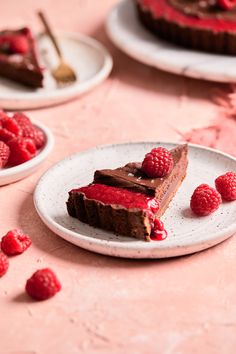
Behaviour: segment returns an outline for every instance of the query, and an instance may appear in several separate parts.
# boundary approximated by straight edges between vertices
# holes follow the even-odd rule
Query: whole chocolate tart
[[[235,0],[135,0],[137,5],[138,15],[143,25],[154,34],[162,38],[182,46],[208,52],[236,55],[236,4]]]
[[[35,42],[34,38],[29,28],[24,28],[17,30],[5,30],[0,32],[0,76],[32,88],[39,88],[43,86],[43,73],[38,61]]]
[[[188,163],[188,149],[187,145],[181,145],[170,151],[173,158],[174,164],[170,173],[164,177],[160,178],[149,178],[141,171],[141,163],[137,162],[132,162],[122,167],[113,170],[109,169],[95,171],[93,183],[87,186],[69,191],[69,198],[67,202],[67,209],[70,216],[78,218],[81,221],[97,227],[116,232],[116,233],[142,239],[149,240],[153,230],[155,219],[160,217],[165,211],[185,177]]]

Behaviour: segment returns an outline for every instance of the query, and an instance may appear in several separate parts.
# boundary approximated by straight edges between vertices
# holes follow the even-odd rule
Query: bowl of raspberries
[[[46,158],[52,149],[53,145],[53,137],[51,132],[46,127],[39,123],[32,122],[28,116],[24,112],[7,113],[3,111],[0,111],[0,185],[3,185],[11,183],[21,179],[33,173]]]

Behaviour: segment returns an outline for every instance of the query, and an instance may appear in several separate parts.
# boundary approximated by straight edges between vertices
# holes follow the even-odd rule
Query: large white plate
[[[66,60],[74,69],[78,78],[76,82],[69,86],[61,88],[57,87],[56,83],[50,73],[50,68],[54,67],[58,64],[58,59],[49,39],[46,35],[38,36],[38,42],[40,61],[45,68],[44,88],[35,90],[27,88],[23,86],[0,77],[0,104],[1,108],[10,109],[25,109],[38,108],[58,104],[72,99],[90,90],[102,82],[109,74],[112,68],[112,58],[104,46],[94,39],[77,33],[62,33],[57,35],[59,42]]]
[[[217,55],[185,49],[172,44],[157,38],[149,32],[142,26],[137,17],[134,1],[126,0],[117,5],[109,14],[106,25],[108,35],[117,47],[135,59],[141,62],[169,72],[195,78],[223,82],[236,82],[236,73],[235,56]]]
[[[30,160],[22,164],[13,167],[0,169],[0,186],[12,183],[22,179],[30,175],[38,169],[42,163],[43,163],[50,153],[54,145],[54,138],[51,132],[47,127],[42,124],[38,122],[33,122],[35,126],[39,128],[43,133],[45,137],[45,144],[42,149],[38,152],[36,156]]]
[[[196,252],[212,246],[233,235],[236,231],[236,202],[223,203],[215,213],[207,217],[195,217],[188,208],[191,195],[195,187],[202,183],[213,185],[216,177],[230,170],[236,171],[236,159],[225,154],[209,149],[192,145],[189,146],[189,164],[187,176],[163,218],[165,224],[169,234],[167,240],[147,242],[113,234],[87,225],[67,215],[66,206],[68,192],[73,188],[92,182],[94,170],[104,168],[114,168],[125,164],[130,161],[141,161],[146,153],[154,147],[160,145],[169,149],[177,145],[170,143],[155,143],[141,142],[99,147],[73,155],[58,163],[47,171],[37,185],[34,195],[34,201],[37,212],[45,224],[54,232],[68,241],[83,248],[103,254],[121,257],[136,258],[159,258],[177,256]]]

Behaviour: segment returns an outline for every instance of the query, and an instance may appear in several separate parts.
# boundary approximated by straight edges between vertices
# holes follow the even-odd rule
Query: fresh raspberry
[[[27,39],[26,36],[22,35],[16,35],[18,36],[13,36],[10,38],[9,47],[9,51],[14,54],[24,54],[28,53],[29,49],[29,44]]]
[[[9,256],[16,255],[23,253],[31,244],[31,240],[28,235],[24,234],[21,230],[17,229],[14,229],[9,231],[6,235],[2,237],[1,244],[1,248],[3,252]]]
[[[224,200],[231,201],[236,200],[236,173],[232,172],[227,172],[227,173],[218,177],[215,181],[215,185],[217,190],[221,195]]]
[[[234,0],[217,0],[217,3],[221,9],[225,10],[229,10],[233,8],[236,4],[236,1]]]
[[[0,277],[2,277],[7,271],[9,266],[9,262],[7,257],[4,253],[0,251]]]
[[[48,268],[43,268],[45,269],[38,270],[27,280],[25,289],[29,296],[36,300],[44,300],[48,299],[52,297],[58,292],[61,290],[61,284],[55,274],[52,270]]]
[[[9,149],[8,145],[7,145],[2,141],[0,141],[0,158],[1,164],[0,168],[5,166],[7,164],[9,157],[10,153],[10,149]]]
[[[22,112],[18,112],[14,113],[14,114],[12,118],[17,121],[18,125],[23,129],[25,128],[23,127],[30,125],[28,126],[32,126],[32,124],[29,118]]]
[[[29,126],[25,127],[23,131],[23,136],[27,138],[29,138],[33,140],[37,149],[40,149],[45,143],[45,137],[42,131],[36,127],[32,125],[31,127]]]
[[[30,120],[25,114],[21,112],[18,112],[13,115],[13,119],[15,119],[19,125],[22,130],[22,133],[23,137],[29,138],[33,140],[35,143],[37,149],[40,149],[45,143],[45,137],[42,131],[33,125]]]
[[[2,118],[6,118],[7,117],[6,113],[2,110],[0,110],[0,121]]]
[[[163,177],[169,173],[173,167],[173,158],[170,152],[164,148],[163,147],[159,147],[151,150],[151,152],[147,154],[146,155],[143,161],[142,165],[142,169],[145,174],[149,177],[154,178],[159,177]]]
[[[190,205],[191,208],[194,213],[199,216],[206,216],[212,213],[218,209],[220,204],[221,204],[221,197],[219,193],[213,188],[212,188],[206,184],[202,184],[196,188],[191,198]]]
[[[8,142],[8,145],[10,149],[10,156],[8,161],[9,165],[15,166],[23,163],[31,159],[35,156],[37,150],[34,142],[32,139],[19,137],[14,139],[13,139]]]
[[[0,140],[6,142],[6,143],[12,139],[14,138],[22,135],[22,131],[20,127],[16,121],[12,118],[6,116],[1,119],[0,120]]]

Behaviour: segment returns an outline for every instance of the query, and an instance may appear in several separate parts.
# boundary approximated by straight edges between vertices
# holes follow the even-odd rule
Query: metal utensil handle
[[[40,12],[39,10],[38,15],[45,28],[46,32],[50,38],[54,46],[57,53],[60,58],[62,57],[62,54],[57,41],[54,35],[46,18],[44,13],[41,10]]]

